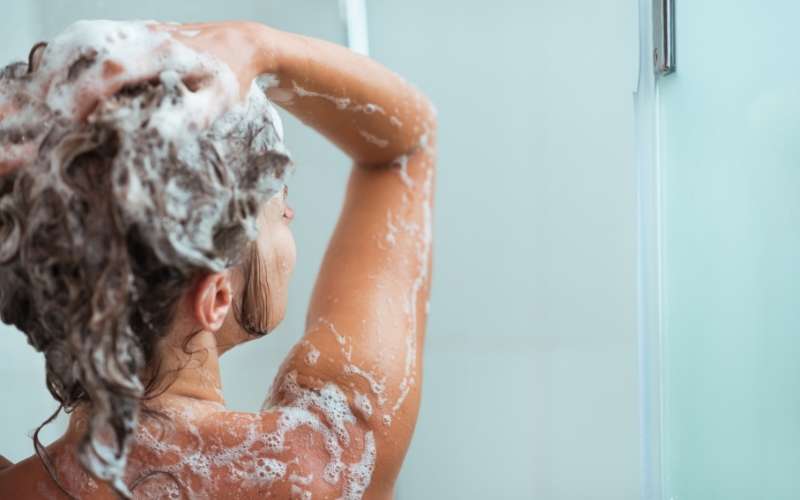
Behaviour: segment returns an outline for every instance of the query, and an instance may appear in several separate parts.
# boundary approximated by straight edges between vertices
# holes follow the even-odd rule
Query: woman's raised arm
[[[430,284],[436,124],[435,111],[428,99],[402,78],[371,59],[334,44],[294,34],[280,33],[266,27],[260,37],[275,66],[276,85],[267,94],[278,104],[336,143],[354,162],[341,215],[323,261],[310,304],[305,335],[290,354],[281,369],[273,389],[272,404],[290,403],[294,393],[286,387],[287,378],[316,391],[332,381],[344,392],[357,417],[357,426],[373,436],[377,448],[372,491],[391,491],[409,444],[419,411],[423,346]]]
[[[241,22],[202,24],[158,25],[153,28],[170,32],[173,38],[193,48],[215,56],[227,63],[239,77],[243,96],[255,75],[266,74],[273,78],[268,95],[276,103],[335,143],[359,165],[384,165],[416,149],[426,136],[430,139],[435,127],[435,110],[427,98],[401,77],[377,62],[336,44],[298,34],[280,31],[258,23]]]
[[[264,37],[283,39],[276,51],[278,85],[267,92],[274,101],[335,143],[358,164],[371,165],[384,165],[416,149],[427,135],[429,139],[435,128],[435,110],[427,98],[401,77],[375,61],[336,44],[295,34],[285,33],[276,34],[271,30]]]

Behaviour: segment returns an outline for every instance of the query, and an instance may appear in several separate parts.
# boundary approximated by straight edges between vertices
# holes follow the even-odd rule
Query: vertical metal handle
[[[664,76],[672,73],[676,70],[675,53],[675,33],[674,10],[674,0],[654,0],[654,6],[653,10],[654,20],[654,60],[655,70],[658,75]]]

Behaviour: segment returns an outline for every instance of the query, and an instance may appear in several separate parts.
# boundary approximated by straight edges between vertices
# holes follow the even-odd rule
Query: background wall
[[[632,0],[503,0],[489,4],[472,0],[407,1],[367,0],[372,56],[419,86],[437,103],[440,119],[440,166],[437,189],[433,294],[426,349],[423,405],[417,431],[398,486],[398,499],[440,499],[445,498],[630,499],[638,496],[637,352],[635,326],[635,173],[633,163],[633,117],[631,93],[636,75],[636,10]],[[311,287],[341,202],[348,165],[346,158],[327,142],[285,114],[287,141],[298,166],[290,194],[298,215],[295,226],[299,259],[286,322],[267,338],[232,351],[223,360],[224,385],[229,407],[257,410],[283,356],[300,335]],[[344,29],[335,0],[135,1],[40,1],[7,5],[0,21],[0,63],[25,56],[35,40],[51,37],[71,21],[83,18],[151,18],[178,21],[245,18],[343,43]],[[0,452],[15,461],[33,453],[27,433],[55,408],[43,384],[43,362],[18,332],[0,324],[0,379],[7,381],[0,393],[6,403],[0,435]],[[62,423],[57,423],[45,437],[57,437]]]
[[[800,162],[800,72],[793,51],[800,43],[796,20],[800,15],[800,4],[786,0],[771,1],[768,10],[757,0],[730,3],[717,0],[684,3],[676,10],[678,71],[660,81],[663,256],[663,462],[665,499],[790,500],[800,498],[800,399],[796,390],[800,376],[798,328],[800,321],[800,281],[796,278],[800,253]]]

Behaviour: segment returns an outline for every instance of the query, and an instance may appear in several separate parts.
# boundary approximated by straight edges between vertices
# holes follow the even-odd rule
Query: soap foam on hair
[[[217,272],[238,262],[243,244],[256,238],[258,207],[281,189],[292,162],[284,145],[281,121],[259,82],[253,82],[245,99],[240,101],[236,75],[225,63],[193,50],[152,27],[150,22],[78,21],[48,43],[35,70],[20,62],[0,71],[0,258],[0,313],[18,317],[12,300],[29,293],[31,313],[48,312],[52,318],[72,314],[57,297],[56,279],[48,274],[30,272],[30,259],[56,248],[25,239],[48,228],[47,212],[28,200],[49,200],[70,208],[72,201],[86,198],[67,178],[67,169],[84,151],[110,155],[109,172],[113,222],[123,236],[135,227],[160,261],[188,272],[198,269]],[[84,324],[68,328],[55,322],[24,328],[31,344],[48,356],[48,378],[63,387],[75,387],[77,377],[94,402],[86,440],[81,446],[81,461],[93,475],[109,481],[121,495],[131,496],[123,480],[131,433],[137,427],[139,403],[144,388],[137,374],[145,367],[141,347],[127,324],[103,336],[87,351]],[[104,260],[109,229],[81,227],[79,214],[66,213],[71,248],[79,249],[87,269]],[[106,77],[130,83],[114,96],[104,96],[98,84]],[[189,456],[186,465],[203,476],[210,466],[205,457]],[[87,117],[80,116],[86,93],[102,98]],[[282,475],[279,464],[265,462],[261,470],[266,480]],[[129,274],[117,287],[133,291],[134,276]],[[66,407],[75,406],[74,391],[63,389]],[[197,78],[205,85],[191,90],[186,81]],[[92,313],[91,320],[108,318],[103,310]],[[24,209],[36,214],[23,222],[19,218]],[[30,289],[52,290],[57,299]],[[128,392],[124,395],[108,390],[108,384]],[[116,77],[108,68],[119,70]]]

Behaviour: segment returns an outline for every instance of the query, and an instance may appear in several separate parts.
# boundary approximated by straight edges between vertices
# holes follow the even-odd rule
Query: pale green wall
[[[795,52],[800,45],[800,5],[787,1],[768,2],[707,0],[702,2],[681,2],[676,7],[678,71],[660,83],[664,250],[664,499],[683,500],[800,499],[800,397],[797,390],[800,373],[798,331],[800,320],[800,283],[795,276],[800,252],[800,73]]]
[[[440,112],[440,162],[435,219],[435,266],[421,417],[398,487],[398,500],[455,499],[629,500],[639,494],[635,266],[635,184],[632,97],[637,53],[634,0],[508,0],[493,3],[449,0],[367,0],[373,56],[395,69],[431,96]],[[342,153],[289,117],[285,135],[298,165],[290,195],[298,214],[294,225],[299,258],[286,323],[265,339],[232,351],[222,360],[226,396],[233,409],[257,409],[281,359],[300,334],[310,290],[342,196],[348,165]],[[126,1],[47,1],[42,33],[50,37],[71,20],[87,17],[125,17],[189,20],[248,18],[340,42],[344,39],[336,0],[185,2],[157,0]],[[0,451],[18,459],[30,453],[29,445],[17,446],[19,436],[47,412],[30,410],[24,420],[3,418]],[[45,392],[40,378],[19,381],[20,395]],[[22,336],[2,331],[0,348]]]
[[[376,1],[369,2],[373,54],[420,85],[435,100],[440,112],[440,165],[437,194],[434,292],[427,344],[425,385],[421,418],[404,471],[401,499],[456,499],[628,500],[638,497],[638,454],[637,363],[635,324],[635,171],[633,163],[632,91],[637,57],[635,3],[624,0]]]

